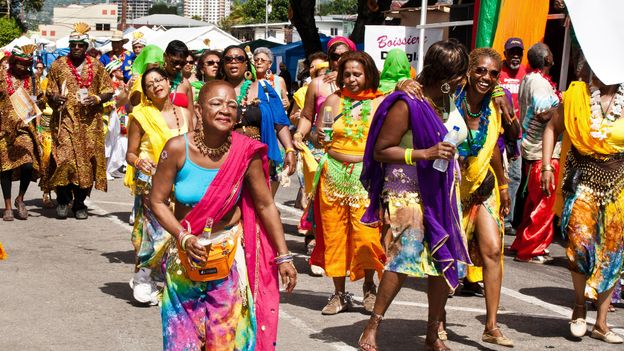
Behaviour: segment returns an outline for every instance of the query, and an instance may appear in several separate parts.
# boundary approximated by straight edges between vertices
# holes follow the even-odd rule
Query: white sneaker
[[[311,275],[317,277],[323,276],[325,273],[324,269],[322,267],[314,265],[312,265],[310,266],[311,270]]]
[[[130,286],[133,290],[133,296],[135,300],[141,303],[148,303],[152,305],[155,301],[155,297],[158,293],[158,289],[156,285],[151,278],[151,270],[146,268],[141,268],[134,276],[130,281]],[[156,300],[156,304],[158,303]]]

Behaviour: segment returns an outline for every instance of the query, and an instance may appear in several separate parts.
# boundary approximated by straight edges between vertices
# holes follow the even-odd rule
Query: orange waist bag
[[[221,241],[210,244],[210,250],[206,261],[202,266],[192,260],[181,247],[180,243],[176,240],[177,247],[179,256],[186,273],[187,277],[193,281],[200,282],[204,282],[218,280],[228,277],[234,262],[240,229],[237,229],[235,233],[229,234]]]

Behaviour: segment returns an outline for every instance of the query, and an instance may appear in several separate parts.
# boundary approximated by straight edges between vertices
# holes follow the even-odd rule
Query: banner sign
[[[420,39],[420,31],[414,27],[398,26],[376,25],[366,25],[365,30],[364,49],[374,60],[378,69],[382,70],[386,56],[389,50],[396,48],[403,49],[406,53],[412,67],[417,68],[418,58],[418,50]],[[437,29],[427,29],[425,32],[424,50],[427,51],[432,44],[443,39],[443,29],[435,28]]]

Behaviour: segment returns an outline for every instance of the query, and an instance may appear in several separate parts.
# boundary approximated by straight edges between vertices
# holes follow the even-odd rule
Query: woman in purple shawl
[[[359,341],[360,350],[377,350],[376,337],[378,327],[387,309],[407,276],[428,277],[429,316],[425,345],[425,350],[449,350],[444,343],[446,336],[443,324],[445,317],[445,305],[449,292],[458,286],[457,262],[470,264],[465,240],[461,230],[457,186],[458,174],[454,159],[455,147],[442,141],[447,132],[445,124],[451,129],[457,125],[460,129],[460,136],[465,137],[466,129],[460,116],[455,116],[449,96],[461,82],[466,73],[468,65],[468,56],[466,48],[454,39],[433,44],[425,56],[423,70],[417,79],[423,88],[424,101],[412,99],[402,92],[396,92],[386,98],[375,114],[368,137],[361,180],[368,191],[371,203],[362,221],[369,224],[385,224],[384,240],[388,259],[380,284],[372,315]],[[431,168],[435,159],[450,160],[447,172],[440,172]]]

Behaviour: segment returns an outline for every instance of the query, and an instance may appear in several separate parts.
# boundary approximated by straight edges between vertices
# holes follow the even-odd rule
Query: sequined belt
[[[566,161],[566,170],[562,190],[564,195],[569,195],[579,190],[592,194],[600,204],[604,205],[615,200],[624,188],[624,153],[611,156],[600,159],[595,157],[580,154],[574,147],[568,154]]]
[[[363,162],[354,163],[342,162],[334,159],[328,155],[326,164],[325,179],[326,188],[324,192],[331,201],[337,201],[342,205],[348,205],[357,208],[361,206],[367,207],[369,203],[368,194],[360,182],[360,177],[362,170]]]

